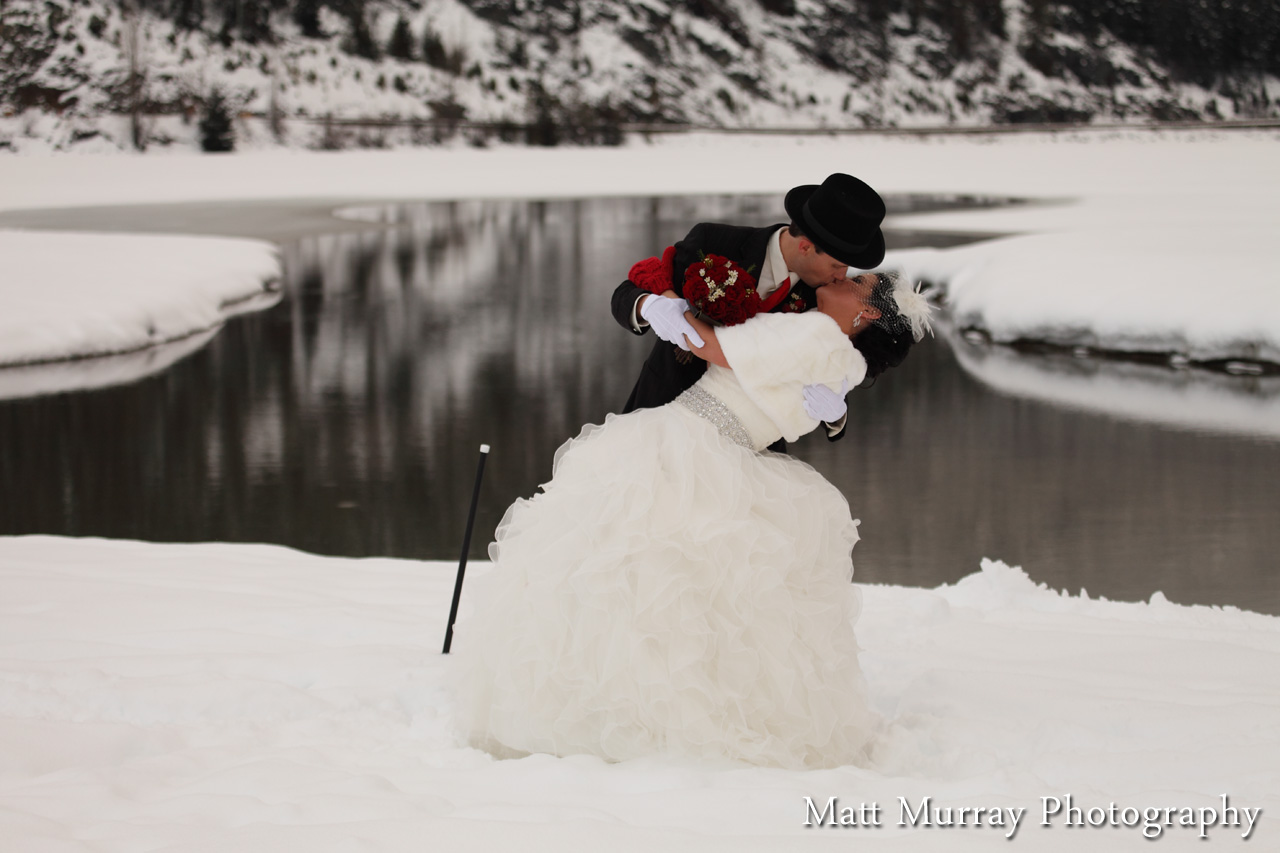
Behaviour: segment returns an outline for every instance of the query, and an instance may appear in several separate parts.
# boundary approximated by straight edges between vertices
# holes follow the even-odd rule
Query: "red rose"
[[[684,296],[692,306],[709,319],[722,325],[735,325],[744,321],[760,311],[761,303],[756,287],[755,278],[738,264],[722,256],[708,254],[700,261],[690,265],[685,274]]]

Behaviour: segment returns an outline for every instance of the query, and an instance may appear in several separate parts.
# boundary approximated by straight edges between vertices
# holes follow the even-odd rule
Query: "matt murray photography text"
[[[1037,825],[1042,828],[1094,829],[1105,828],[1138,830],[1145,838],[1156,839],[1167,831],[1196,830],[1200,839],[1208,838],[1212,829],[1232,829],[1240,831],[1242,839],[1250,838],[1262,813],[1262,808],[1237,807],[1231,804],[1229,795],[1223,794],[1214,805],[1176,806],[1125,806],[1112,802],[1103,805],[1078,803],[1071,794],[1059,796],[1043,796],[1034,810],[1029,813],[1027,808],[1006,806],[940,805],[928,795],[915,800],[900,796],[886,810],[877,802],[842,803],[838,797],[820,798],[804,797],[806,827],[881,829],[896,816],[896,821],[887,825],[923,829],[990,829],[1003,831],[1006,838],[1012,840],[1023,825]]]

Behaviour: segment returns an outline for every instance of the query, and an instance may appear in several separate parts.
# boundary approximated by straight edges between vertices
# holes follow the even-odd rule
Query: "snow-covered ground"
[[[1280,840],[1280,619],[1245,612],[1170,604],[1158,592],[1146,603],[1112,603],[1039,588],[1019,570],[991,562],[955,585],[931,590],[867,585],[859,628],[863,664],[882,725],[869,766],[802,772],[652,759],[612,765],[587,757],[498,761],[455,740],[447,682],[452,659],[439,654],[455,569],[449,564],[316,557],[270,545],[184,545],[26,537],[0,540],[0,840],[5,851],[158,851],[653,850],[726,851],[876,848],[899,850],[1122,850],[1158,836],[1158,850],[1202,849],[1202,832],[1217,849],[1273,850]],[[808,797],[821,813],[834,796],[834,815],[881,824],[807,829]],[[937,825],[964,806],[1013,810],[966,815],[967,829]],[[932,826],[910,822],[926,800]]]
[[[884,191],[1020,197],[1037,202],[1005,208],[896,217],[891,226],[1016,235],[963,248],[899,253],[888,260],[946,287],[957,321],[987,329],[997,341],[1028,337],[1107,348],[1168,350],[1193,359],[1230,357],[1280,362],[1280,250],[1273,238],[1280,225],[1280,133],[1272,132],[1097,132],[1009,137],[662,137],[651,142],[635,139],[622,149],[429,149],[336,153],[269,151],[223,156],[0,156],[0,210],[96,205],[296,198],[395,199],[497,198],[772,192],[848,170]],[[90,254],[80,237],[6,233],[0,246],[2,262],[40,274],[40,288],[21,275],[0,278],[4,323],[22,324],[35,312],[64,316],[63,356],[119,350],[121,333],[135,341],[147,341],[152,316],[130,301],[127,319],[100,314],[100,304],[67,299],[68,288],[84,288],[82,267],[64,262]],[[172,283],[162,299],[180,299],[211,267],[202,259],[174,269],[174,242],[148,236],[130,244],[129,261],[116,266],[108,280],[119,284],[156,273]],[[3,361],[45,359],[57,354],[58,341],[28,335],[7,344]],[[243,278],[221,275],[228,292],[240,294],[261,269]],[[209,314],[201,309],[184,321],[189,333],[209,326]],[[143,288],[120,288],[133,301]],[[634,259],[618,259],[620,276]]]

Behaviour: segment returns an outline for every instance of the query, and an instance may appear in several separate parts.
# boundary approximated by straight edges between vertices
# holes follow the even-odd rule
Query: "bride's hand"
[[[803,406],[807,414],[813,419],[827,423],[833,423],[846,415],[847,411],[845,396],[848,390],[848,380],[844,379],[842,383],[839,395],[827,386],[822,384],[805,385],[802,390],[804,401]]]

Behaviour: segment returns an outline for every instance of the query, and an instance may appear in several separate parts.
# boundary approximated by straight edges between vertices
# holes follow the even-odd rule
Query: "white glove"
[[[689,310],[689,303],[683,299],[672,299],[656,295],[652,295],[644,300],[640,308],[640,315],[652,328],[656,335],[664,341],[675,344],[686,351],[690,349],[685,336],[699,348],[705,346],[705,342],[685,317],[684,313]]]
[[[812,418],[819,421],[830,423],[838,420],[846,415],[847,409],[845,398],[848,388],[848,382],[847,378],[842,381],[841,390],[838,394],[827,386],[822,384],[807,385],[803,386],[804,408],[807,414]]]

